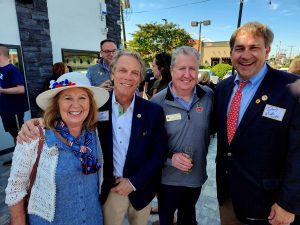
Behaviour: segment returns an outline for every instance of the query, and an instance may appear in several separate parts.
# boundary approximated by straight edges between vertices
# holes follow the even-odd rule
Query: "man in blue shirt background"
[[[25,89],[25,85],[24,78],[20,71],[16,67],[10,63],[9,58],[9,49],[4,45],[0,44],[0,115],[5,131],[10,133],[14,139],[15,144],[18,131],[24,122],[24,112],[29,109],[27,97]],[[4,165],[11,165],[11,159],[3,164]]]
[[[106,39],[100,42],[100,54],[102,58],[101,58],[97,64],[90,67],[89,67],[86,75],[87,77],[90,81],[92,86],[99,86],[104,88],[109,91],[112,90],[113,85],[111,81],[111,72],[109,68],[109,65],[114,55],[117,50],[117,47],[116,42],[110,39]]]

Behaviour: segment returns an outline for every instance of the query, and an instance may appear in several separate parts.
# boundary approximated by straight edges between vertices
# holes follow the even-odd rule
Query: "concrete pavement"
[[[215,166],[216,144],[216,137],[211,142],[209,149],[209,153],[207,157],[208,164],[207,165],[208,179],[204,185],[199,199],[196,206],[196,210],[198,225],[220,225],[218,206],[217,205],[216,194],[215,171]],[[5,196],[5,189],[7,185],[7,180],[9,176],[10,167],[6,167],[2,166],[3,162],[11,158],[12,153],[11,153],[0,156],[0,225],[8,225],[9,218],[8,207],[4,204]],[[152,225],[152,223],[158,219],[158,215],[151,215],[149,219],[148,225]],[[152,204],[155,206],[157,205],[157,201],[158,200],[154,199]],[[127,225],[128,223],[127,221],[123,224]]]

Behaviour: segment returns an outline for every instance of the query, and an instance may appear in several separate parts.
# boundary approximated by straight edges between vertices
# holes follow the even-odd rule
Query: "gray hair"
[[[177,58],[178,55],[181,54],[187,55],[191,55],[196,59],[197,65],[197,69],[199,66],[200,60],[200,56],[198,51],[194,48],[189,46],[181,46],[173,51],[172,56],[171,63],[170,67],[173,68],[175,67],[175,62]]]
[[[144,78],[146,73],[146,69],[145,64],[139,53],[133,51],[125,50],[118,50],[114,56],[110,64],[110,69],[113,75],[116,69],[116,65],[118,61],[121,56],[130,56],[134,58],[139,62],[140,66],[140,74],[141,82]]]

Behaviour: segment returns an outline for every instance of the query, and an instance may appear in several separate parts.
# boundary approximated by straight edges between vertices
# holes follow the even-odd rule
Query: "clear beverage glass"
[[[187,159],[189,159],[193,165],[193,158],[194,152],[192,147],[190,146],[186,146],[188,147],[184,147],[182,153],[185,153],[187,155]],[[184,172],[188,174],[192,172],[192,166],[188,171]]]

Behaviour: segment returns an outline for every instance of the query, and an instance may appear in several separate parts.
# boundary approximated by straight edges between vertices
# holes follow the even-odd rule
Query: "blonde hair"
[[[271,29],[267,26],[266,25],[259,22],[249,22],[240,27],[236,30],[234,32],[231,37],[230,42],[230,49],[232,52],[235,42],[236,38],[239,33],[249,33],[254,34],[254,35],[259,37],[263,37],[265,45],[265,47],[271,47],[271,45],[273,41],[274,35]]]
[[[200,82],[205,83],[210,83],[210,75],[208,71],[204,71],[201,75],[201,76],[199,80]]]
[[[295,58],[297,59],[294,59],[291,63],[289,67],[288,72],[298,75],[300,75],[300,58]]]
[[[43,115],[45,127],[48,128],[55,129],[55,123],[60,117],[58,101],[60,94],[64,91],[62,91],[52,98]],[[93,96],[93,92],[86,88],[79,87],[82,89],[86,91],[90,102],[90,107],[88,115],[86,119],[84,121],[82,125],[88,129],[93,130],[96,128],[97,124],[97,106]]]

